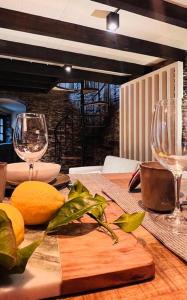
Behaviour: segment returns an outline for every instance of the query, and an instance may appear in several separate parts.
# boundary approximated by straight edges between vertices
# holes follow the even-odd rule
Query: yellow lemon
[[[63,195],[52,186],[46,183],[37,181],[26,181],[17,186],[12,194],[11,199],[12,204],[17,208],[18,208],[22,215],[24,220],[25,224],[30,225],[42,224],[50,220],[58,209],[64,204],[65,199],[64,195]]]
[[[23,241],[24,237],[24,221],[22,216],[19,210],[15,207],[7,203],[0,203],[0,209],[4,211],[7,215],[10,220],[11,220],[13,229],[16,239],[16,244],[18,245]]]

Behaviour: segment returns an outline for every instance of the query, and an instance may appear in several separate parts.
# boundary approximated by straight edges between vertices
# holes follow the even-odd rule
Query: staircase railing
[[[86,110],[84,109],[84,126],[87,127],[92,127],[96,128],[105,127],[107,124],[108,115],[109,99],[109,92],[107,89],[107,94],[106,96],[104,91],[103,97],[104,101],[101,101],[101,95],[102,91],[106,88],[106,84],[104,83],[101,87],[97,92],[97,93],[93,95],[91,99],[86,103],[84,104],[84,108],[89,106],[90,106],[90,109],[88,111],[87,107]],[[95,102],[96,97],[98,97],[98,98]],[[107,107],[102,106],[104,105],[107,106]]]

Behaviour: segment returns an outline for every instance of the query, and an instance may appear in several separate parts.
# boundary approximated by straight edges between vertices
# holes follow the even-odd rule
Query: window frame
[[[0,144],[6,143],[7,137],[6,130],[7,132],[7,126],[9,115],[7,114],[3,114],[1,111],[0,114],[0,119],[4,120],[3,121],[3,125],[0,124],[0,128],[3,128],[3,133],[2,131],[3,136],[3,140],[0,140]],[[1,135],[1,130],[0,133]]]

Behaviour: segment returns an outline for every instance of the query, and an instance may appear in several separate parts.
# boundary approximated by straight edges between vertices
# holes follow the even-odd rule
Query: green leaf
[[[95,194],[94,199],[96,199],[100,204],[105,205],[106,208],[107,205],[107,200],[102,196],[98,194]]]
[[[64,204],[57,213],[55,217],[49,222],[47,229],[47,233],[50,233],[58,231],[62,226],[67,224],[82,217],[82,216],[93,208],[93,207],[98,205],[98,201],[91,197],[88,196],[83,198],[81,197],[76,198],[69,201]]]
[[[86,197],[91,196],[91,195],[86,187],[85,187],[78,179],[73,185],[71,188],[70,193],[69,191],[68,198],[69,200],[80,197]]]
[[[97,219],[103,220],[104,211],[107,205],[107,201],[104,197],[97,194],[94,197],[94,201],[95,199],[98,203],[98,205],[97,206],[92,208],[89,212],[89,216],[90,214],[92,215]]]
[[[17,260],[16,264],[10,271],[11,274],[19,273],[23,273],[24,272],[28,261],[31,256],[37,247],[41,244],[42,240],[37,240],[39,241],[35,241],[29,245],[21,249],[18,249],[17,252]]]
[[[10,270],[16,263],[17,255],[17,250],[16,241],[12,226],[12,222],[11,221],[8,217],[6,213],[2,210],[0,210],[0,267]]]
[[[144,218],[145,214],[145,212],[138,212],[131,214],[125,213],[121,215],[118,219],[113,222],[115,224],[120,227],[123,231],[127,232],[131,232],[138,228],[139,226],[142,222]]]
[[[15,235],[12,227],[12,223],[5,212],[2,210],[0,210],[0,271],[3,275],[4,274],[23,273],[27,264],[28,260],[36,248],[41,242],[42,241],[37,241],[21,249],[17,248]]]

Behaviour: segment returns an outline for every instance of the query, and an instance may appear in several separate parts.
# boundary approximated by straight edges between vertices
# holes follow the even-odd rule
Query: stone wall
[[[19,92],[0,91],[0,97],[4,97],[19,100],[25,104],[28,112],[36,112],[45,114],[48,129],[49,143],[48,149],[42,160],[46,161],[57,162],[57,158],[55,154],[55,140],[54,131],[56,126],[61,119],[65,111],[69,110],[73,110],[76,115],[79,114],[80,106],[80,95],[78,94],[72,98],[72,94],[68,93],[70,92],[54,90],[46,94],[39,94]],[[103,164],[104,159],[107,154],[114,154],[118,155],[119,144],[118,135],[119,118],[118,117],[118,98],[116,102],[116,90],[115,92],[115,98],[110,107],[110,116],[108,126],[100,131],[98,137],[96,134],[96,139],[90,143],[86,143],[86,145],[82,145],[80,137],[81,134],[80,121],[78,126],[74,126],[74,139],[75,141],[74,148],[81,150],[82,146],[86,146],[85,148],[87,152],[86,155],[87,158],[84,165],[88,165]],[[79,157],[70,159],[71,154],[68,154],[68,159],[64,159],[60,162],[62,166],[62,171],[67,172],[70,167],[83,165],[82,161]],[[64,136],[61,137],[63,145]]]
[[[119,156],[119,87],[113,86],[111,86],[110,91],[110,99],[112,99],[110,104],[109,111],[109,120],[108,125],[107,127],[103,129],[103,145],[105,156],[107,155],[112,155]],[[103,161],[105,157],[102,157]]]
[[[54,131],[57,124],[62,117],[63,112],[67,110],[72,109],[77,110],[69,100],[69,95],[67,92],[59,91],[53,91],[46,94],[40,94],[17,92],[0,92],[0,97],[3,97],[15,99],[22,101],[26,106],[28,112],[34,112],[41,113],[45,114],[48,131],[49,143],[48,149],[42,160],[56,162],[55,151],[55,140]],[[67,170],[69,166],[67,162],[62,162],[64,170],[68,171]],[[79,134],[78,128],[75,128],[75,135]]]

